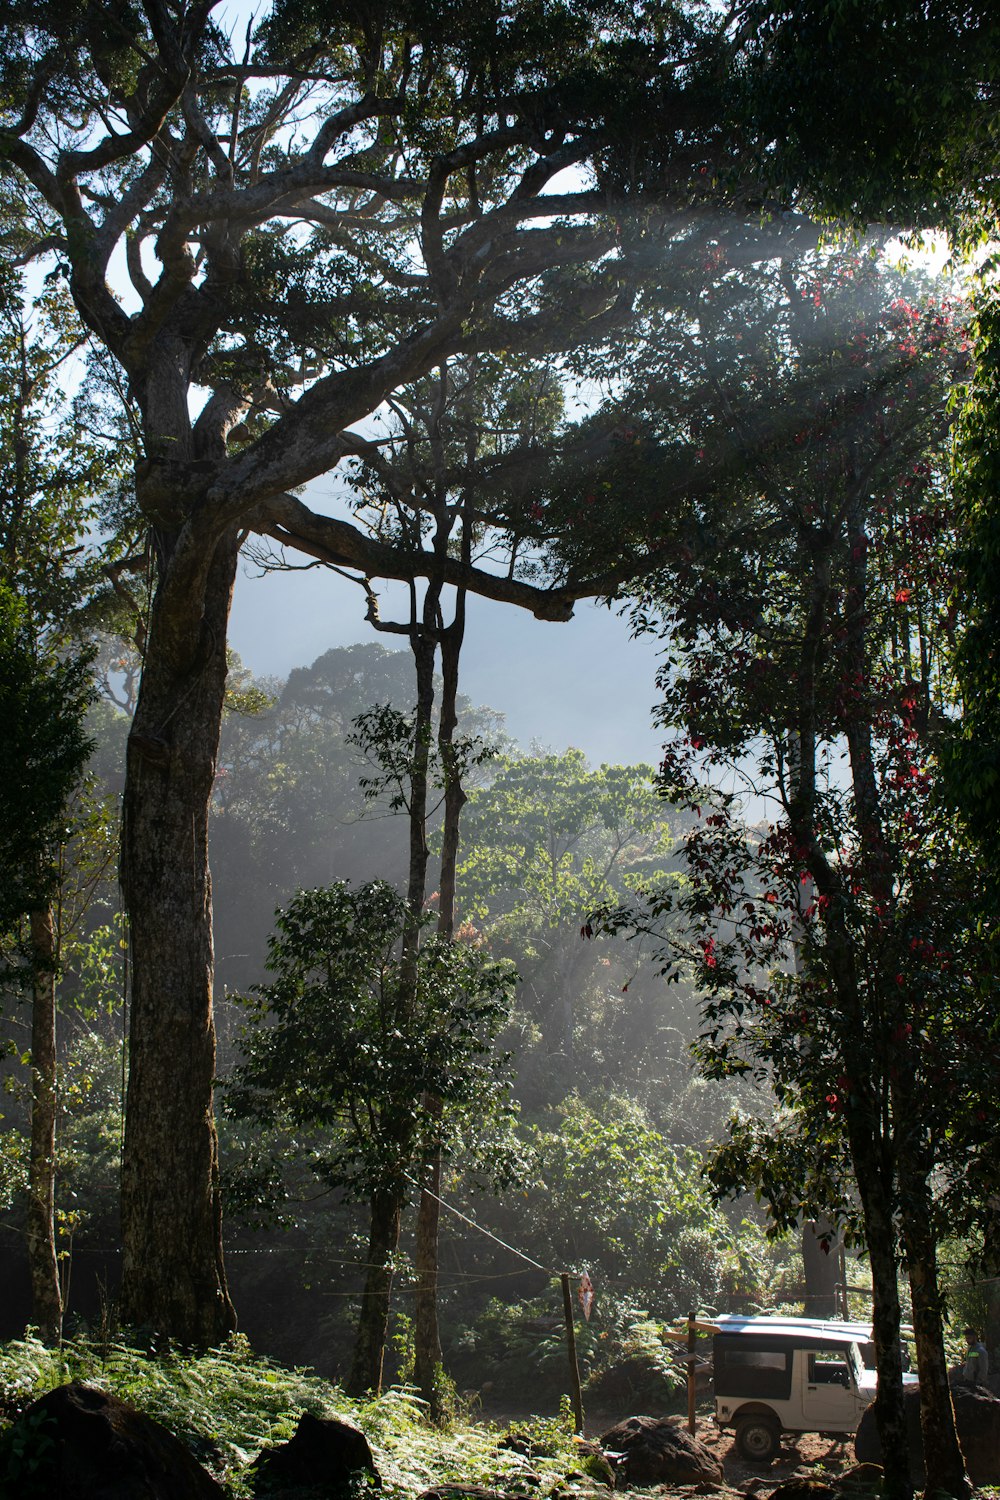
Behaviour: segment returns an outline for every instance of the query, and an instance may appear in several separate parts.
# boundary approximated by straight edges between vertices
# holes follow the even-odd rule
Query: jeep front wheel
[[[749,1462],[762,1463],[770,1462],[778,1453],[780,1446],[780,1435],[778,1427],[773,1421],[763,1417],[746,1417],[736,1424],[735,1443],[740,1456]]]

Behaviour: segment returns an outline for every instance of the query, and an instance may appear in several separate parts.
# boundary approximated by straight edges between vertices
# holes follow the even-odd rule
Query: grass
[[[0,1426],[6,1429],[33,1400],[73,1378],[108,1390],[154,1418],[181,1439],[235,1500],[250,1494],[248,1468],[263,1447],[291,1438],[302,1412],[354,1421],[368,1436],[388,1500],[409,1500],[434,1484],[461,1483],[483,1485],[513,1495],[591,1494],[592,1482],[567,1478],[581,1463],[568,1419],[536,1419],[516,1426],[531,1444],[531,1458],[498,1446],[505,1432],[491,1425],[457,1420],[443,1429],[426,1422],[420,1401],[407,1389],[392,1389],[377,1399],[359,1403],[307,1369],[289,1370],[254,1354],[245,1338],[237,1334],[222,1348],[199,1355],[183,1355],[169,1350],[153,1353],[118,1342],[97,1342],[78,1337],[55,1351],[30,1336],[0,1346]]]

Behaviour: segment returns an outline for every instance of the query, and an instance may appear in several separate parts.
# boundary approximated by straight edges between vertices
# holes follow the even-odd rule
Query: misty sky
[[[613,613],[581,600],[569,624],[542,623],[516,608],[470,596],[461,688],[473,701],[503,711],[509,733],[527,749],[533,739],[558,752],[571,745],[583,750],[593,763],[658,761],[661,736],[650,724],[650,707],[654,701],[655,642],[630,639],[627,623]],[[322,569],[257,577],[252,566],[241,566],[231,620],[230,643],[254,674],[284,677],[292,667],[308,665],[329,648],[374,639],[393,647],[394,637],[376,634],[365,621],[362,590]],[[382,618],[391,618],[393,594],[381,585]]]

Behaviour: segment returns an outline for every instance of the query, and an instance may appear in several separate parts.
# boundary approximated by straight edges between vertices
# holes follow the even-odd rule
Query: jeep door
[[[804,1348],[796,1351],[801,1383],[804,1425],[808,1430],[825,1431],[854,1431],[859,1421],[859,1411],[848,1347]]]

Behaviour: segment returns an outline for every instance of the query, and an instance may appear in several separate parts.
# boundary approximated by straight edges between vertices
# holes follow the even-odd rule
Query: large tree
[[[738,22],[752,35],[743,77],[743,116],[756,136],[769,177],[799,200],[855,223],[877,220],[903,226],[947,230],[956,249],[974,253],[979,283],[977,315],[969,327],[977,367],[963,398],[955,454],[957,508],[962,519],[961,646],[957,667],[964,700],[953,744],[944,753],[951,795],[986,857],[996,862],[998,686],[995,665],[998,613],[995,558],[997,526],[995,473],[997,296],[995,256],[980,252],[996,239],[998,220],[995,119],[1000,73],[1000,27],[994,5],[950,0],[895,0],[876,9],[860,0],[809,0],[791,5],[755,0]]]
[[[226,676],[226,625],[238,548],[252,528],[362,575],[410,578],[418,568],[553,619],[568,618],[574,597],[602,586],[571,574],[492,570],[449,555],[418,559],[335,516],[317,514],[296,491],[369,443],[356,429],[392,391],[456,353],[500,349],[528,353],[584,339],[628,312],[625,282],[633,240],[611,216],[628,199],[657,208],[639,237],[665,245],[724,203],[759,221],[759,194],[736,180],[717,101],[719,55],[708,15],[660,0],[632,10],[553,3],[457,12],[448,4],[364,4],[330,18],[311,8],[279,3],[254,34],[227,34],[211,20],[212,3],[78,4],[67,11],[24,0],[4,13],[1,157],[27,196],[21,253],[54,253],[86,329],[116,360],[143,454],[136,470],[136,504],[152,539],[153,595],[141,687],[129,741],[122,867],[133,949],[131,1058],[123,1182],[123,1316],[188,1339],[215,1339],[235,1321],[224,1278],[212,1094],[215,1048],[212,1008],[213,956],[206,828]],[[790,229],[784,220],[750,238],[763,242]]]
[[[965,1483],[947,1395],[935,1257],[933,1177],[945,1154],[949,1124],[918,1104],[919,1090],[945,1054],[943,1038],[981,1013],[974,993],[941,964],[968,935],[958,878],[963,861],[929,802],[934,747],[951,700],[947,505],[939,491],[948,384],[962,357],[953,306],[916,300],[915,289],[854,254],[814,258],[737,288],[727,307],[711,309],[706,394],[732,415],[727,434],[706,433],[703,461],[727,473],[725,448],[744,446],[751,461],[693,516],[690,559],[653,591],[671,646],[662,674],[664,723],[672,732],[660,774],[700,818],[686,845],[691,884],[677,899],[695,937],[696,966],[707,997],[702,1055],[716,1077],[760,1069],[807,1120],[823,1170],[795,1210],[832,1211],[821,1190],[848,1161],[873,1270],[875,1333],[880,1379],[876,1411],[894,1486],[907,1488],[899,1357],[897,1269],[903,1257],[910,1275],[921,1375],[922,1418],[930,1483],[957,1495]],[[763,827],[747,828],[731,778],[744,779]],[[771,1165],[754,1182],[768,1197],[781,1176]],[[831,1110],[837,1114],[836,1149],[823,1156]],[[656,905],[668,910],[678,893],[665,892]]]
[[[996,750],[1000,695],[996,669],[998,634],[996,436],[998,426],[996,261],[984,248],[996,241],[998,221],[995,118],[1000,71],[1000,27],[994,5],[902,0],[875,9],[859,0],[808,0],[807,4],[781,5],[762,0],[746,13],[745,23],[754,31],[753,60],[744,77],[771,176],[822,207],[859,221],[889,218],[900,224],[947,228],[959,249],[974,251],[979,271],[976,316],[969,328],[976,368],[961,401],[955,441],[953,502],[960,527],[957,554],[962,561],[954,596],[959,640],[955,669],[961,698],[948,741],[940,745],[946,795],[960,810],[981,864],[996,872],[999,771]],[[981,940],[995,945],[996,914],[988,909],[981,917]],[[985,1256],[990,1273],[997,1267],[995,1223],[986,1235]],[[996,883],[985,875],[984,890]]]

